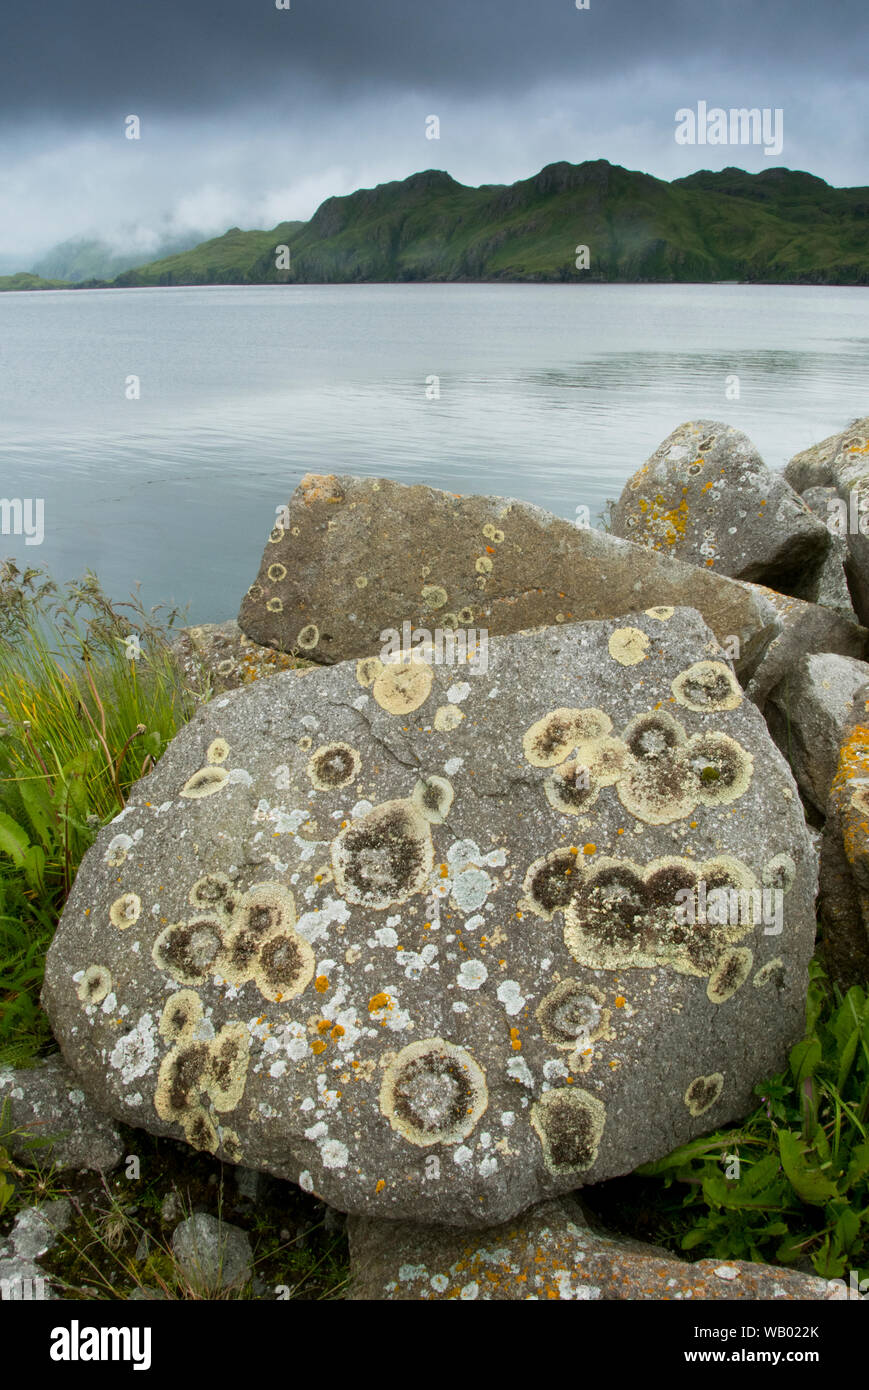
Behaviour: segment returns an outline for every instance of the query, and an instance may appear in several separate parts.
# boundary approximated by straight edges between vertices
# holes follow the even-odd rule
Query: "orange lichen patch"
[[[314,988],[319,993],[325,993],[329,987],[329,982],[328,977],[321,975],[314,980]]]
[[[622,995],[617,995],[614,1001],[615,1007],[619,1008],[623,1008],[626,1003],[626,998]]]
[[[378,1194],[384,1190],[386,1185],[384,1179],[379,1179],[375,1187],[375,1192]]]
[[[511,1048],[515,1051],[521,1051],[522,1045],[517,1027],[510,1028]]]
[[[343,494],[334,475],[318,475],[309,473],[304,476],[299,485],[300,494],[306,506],[322,501],[336,503],[343,501]]]
[[[598,851],[596,845],[592,843],[589,843],[583,846],[583,854],[588,856],[593,855]]]
[[[378,1012],[384,1009],[388,1009],[392,1007],[392,1002],[390,996],[385,992],[380,992],[371,997],[368,1004],[368,1009],[369,1013],[373,1013]]]
[[[331,1020],[322,1018],[317,1021],[316,1026],[318,1032],[322,1034],[329,1031],[331,1027]]]
[[[330,1036],[333,1041],[336,1041],[346,1034],[343,1026],[337,1023],[330,1031]]]
[[[327,1042],[321,1039],[317,1039],[311,1043],[311,1050],[314,1054],[319,1055],[327,1048]]]

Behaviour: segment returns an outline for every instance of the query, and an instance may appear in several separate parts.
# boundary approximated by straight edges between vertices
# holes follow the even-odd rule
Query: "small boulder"
[[[198,1293],[206,1295],[229,1289],[240,1289],[251,1280],[253,1269],[253,1250],[247,1233],[206,1213],[196,1213],[176,1227],[171,1238],[172,1251],[179,1267],[190,1284]]]
[[[827,528],[847,545],[846,573],[850,595],[859,620],[863,623],[869,622],[869,415],[853,422],[846,430],[792,460],[785,469],[785,477],[804,491],[831,487],[835,489],[835,499],[828,499]]]
[[[864,985],[869,974],[869,772],[869,686],[865,686],[853,696],[852,709],[846,721],[827,809],[821,847],[818,911],[822,951],[831,973],[841,986]]]
[[[790,765],[802,794],[823,816],[826,812],[828,799],[848,721],[853,712],[855,696],[869,680],[869,664],[833,654],[810,654],[802,657],[772,693],[765,706],[765,714],[770,732]]]
[[[614,509],[612,519],[614,534],[721,574],[792,592],[805,568],[821,562],[829,546],[829,534],[780,474],[770,471],[744,432],[713,421],[696,421],[678,426],[627,482]]]
[[[0,1109],[7,1103],[10,1134],[0,1140],[19,1161],[52,1163],[60,1169],[91,1169],[110,1172],[122,1161],[123,1151],[120,1135],[113,1120],[97,1108],[81,1087],[80,1080],[69,1070],[60,1053],[56,1053],[32,1068],[0,1068]],[[40,1140],[37,1146],[32,1145],[29,1140]]]
[[[539,1205],[515,1221],[473,1235],[427,1226],[351,1217],[348,1225],[351,1259],[350,1301],[641,1301],[830,1300],[840,1293],[839,1283],[763,1264],[734,1260],[705,1259],[691,1264],[660,1248],[591,1229],[578,1203],[569,1197]]]

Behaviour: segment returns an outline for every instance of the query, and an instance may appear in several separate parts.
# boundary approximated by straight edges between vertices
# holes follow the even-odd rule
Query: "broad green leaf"
[[[840,1195],[837,1187],[816,1165],[809,1162],[805,1154],[803,1143],[800,1137],[787,1130],[781,1130],[778,1135],[779,1147],[783,1168],[794,1190],[803,1202],[813,1205],[824,1205],[829,1199],[834,1199]]]
[[[17,867],[21,867],[23,856],[30,843],[29,835],[12,817],[5,813],[0,813],[0,850],[8,855],[13,861]]]

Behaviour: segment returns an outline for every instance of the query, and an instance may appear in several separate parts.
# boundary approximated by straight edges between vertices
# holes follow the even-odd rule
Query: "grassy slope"
[[[59,280],[49,280],[28,272],[20,272],[7,276],[0,276],[0,291],[24,291],[58,289],[70,288],[67,282]]]
[[[498,279],[559,281],[576,279],[689,281],[735,279],[830,283],[869,283],[869,189],[836,189],[809,175],[774,169],[753,176],[737,170],[697,174],[671,184],[600,160],[579,165],[557,164],[511,186],[465,187],[438,170],[324,202],[308,224],[283,224],[269,232],[232,232],[191,252],[124,274],[116,284],[319,282]],[[276,271],[273,248],[283,240],[292,248],[292,271]],[[582,242],[591,248],[591,270],[577,272],[573,248]]]
[[[465,187],[438,170],[324,202],[309,223],[285,222],[268,231],[231,230],[192,249],[122,273],[112,283],[117,286],[444,280],[546,280],[702,281],[733,280],[797,283],[869,284],[869,188],[837,189],[808,174],[773,168],[754,175],[732,168],[716,173],[703,171],[670,183],[599,160],[577,165],[558,163],[510,186]],[[0,288],[49,288],[50,282],[22,283],[34,277],[14,276],[0,281]],[[292,249],[292,270],[276,270],[275,247],[285,243]],[[581,243],[590,246],[591,269],[577,272],[574,248]]]

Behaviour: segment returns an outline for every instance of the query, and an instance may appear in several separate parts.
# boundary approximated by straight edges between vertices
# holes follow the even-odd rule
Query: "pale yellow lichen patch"
[[[380,911],[406,900],[426,887],[434,860],[431,826],[410,799],[389,801],[375,807],[341,831],[331,846],[332,865],[337,891],[347,902]]]
[[[581,815],[596,802],[600,793],[600,788],[592,776],[587,766],[577,757],[562,764],[551,773],[544,784],[544,793],[550,805],[561,814],[570,815]]]
[[[439,732],[450,732],[459,726],[465,717],[463,713],[457,705],[450,704],[438,707],[433,718],[433,726]]]
[[[447,591],[443,586],[432,584],[423,586],[421,592],[421,596],[424,608],[431,610],[436,610],[442,608],[446,603],[448,599]]]
[[[531,1122],[541,1142],[545,1165],[550,1172],[560,1176],[588,1171],[595,1162],[606,1121],[606,1109],[602,1101],[587,1091],[574,1086],[551,1088],[531,1107]]]
[[[493,566],[493,562],[489,556],[479,556],[475,562],[475,569],[478,574],[488,574],[492,572]]]
[[[426,820],[433,824],[442,824],[448,815],[454,799],[454,790],[451,783],[446,778],[436,774],[430,774],[417,781],[410,799]]]
[[[683,1097],[684,1103],[692,1116],[697,1117],[709,1110],[719,1099],[724,1087],[724,1076],[720,1073],[714,1073],[707,1076],[698,1076],[688,1086]]]
[[[595,708],[560,707],[549,712],[530,726],[523,736],[523,750],[526,760],[534,767],[553,767],[564,762],[572,751],[582,744],[594,742],[609,734],[612,728],[612,720],[602,711]]]
[[[635,627],[617,628],[611,635],[608,642],[608,649],[611,657],[620,664],[626,666],[632,666],[640,663],[648,658],[649,639],[646,633]]]
[[[264,997],[274,1003],[294,998],[303,993],[314,978],[316,964],[313,950],[305,938],[293,931],[285,930],[262,943],[251,967],[250,976]]]
[[[519,905],[521,909],[531,911],[546,921],[552,921],[555,912],[565,908],[578,888],[583,870],[577,847],[557,848],[534,862],[527,869],[523,885],[524,897]]]
[[[180,790],[179,796],[189,799],[204,799],[220,791],[227,783],[229,774],[224,768],[214,765],[208,765],[200,769],[191,776]]]
[[[326,791],[336,790],[353,783],[361,770],[361,757],[357,750],[345,742],[336,742],[319,746],[308,762],[306,771],[310,781],[317,790]]]
[[[743,696],[739,685],[729,667],[719,661],[702,661],[694,664],[679,674],[673,681],[671,687],[675,699],[682,705],[696,712],[715,712],[736,709],[742,702]]]
[[[674,607],[668,606],[656,606],[645,610],[646,615],[658,621],[666,622],[671,619],[675,611]]]
[[[159,969],[180,983],[189,985],[200,984],[209,973],[223,967],[222,955],[224,946],[223,923],[218,914],[193,918],[190,922],[170,924],[159,933],[152,946],[152,959]]]
[[[379,1099],[380,1109],[394,1130],[410,1143],[419,1147],[441,1144],[455,1144],[470,1135],[487,1108],[488,1100],[485,1072],[466,1049],[454,1045],[438,1037],[431,1037],[411,1044],[402,1049],[385,1068]]]
[[[77,988],[77,996],[80,1001],[86,1004],[99,1004],[108,995],[112,988],[112,977],[107,967],[95,964],[87,968]]]
[[[158,1026],[160,1034],[169,1042],[176,1043],[192,1038],[203,1014],[201,999],[195,991],[188,989],[175,992],[165,1003]]]
[[[206,754],[206,760],[208,764],[217,765],[224,763],[229,755],[230,751],[229,745],[225,739],[218,737],[209,745]]]
[[[360,575],[355,578],[354,582],[357,589],[362,590],[368,586],[369,581],[367,576],[363,575]]]
[[[545,1040],[560,1050],[581,1050],[608,1033],[611,1011],[604,1007],[606,997],[596,986],[579,982],[573,979],[564,979],[543,1000],[535,1012]]]
[[[211,873],[203,876],[194,883],[188,894],[188,900],[192,906],[198,909],[218,912],[226,918],[230,917],[235,907],[236,899],[231,880],[223,873]]]
[[[283,603],[281,599],[275,596],[267,599],[266,606],[267,611],[274,613],[281,613],[283,610]]]
[[[311,623],[304,626],[298,634],[296,640],[295,644],[298,649],[303,651],[312,650],[318,645],[320,638],[319,627],[315,624]]]
[[[762,988],[772,980],[776,975],[784,970],[784,962],[783,958],[779,956],[772,959],[759,969],[755,975],[752,984],[758,988]]]
[[[114,901],[109,910],[109,915],[111,923],[120,930],[128,929],[137,922],[141,913],[141,900],[137,894],[130,892],[123,895]]]
[[[273,582],[280,582],[286,578],[287,570],[283,564],[279,563],[274,563],[268,567],[268,578]]]
[[[389,713],[396,715],[404,715],[417,709],[426,701],[431,691],[433,680],[433,669],[425,661],[412,661],[386,665],[374,681],[372,693],[378,704]]]
[[[356,680],[363,688],[369,688],[375,681],[384,669],[383,662],[375,655],[358,660],[356,666]]]
[[[500,544],[504,541],[504,531],[496,527],[492,523],[488,523],[483,526],[482,531],[483,535],[495,544]]]
[[[753,952],[747,948],[733,948],[726,953],[709,980],[707,987],[707,996],[714,1004],[722,1004],[741,988],[751,971],[753,963]]]

